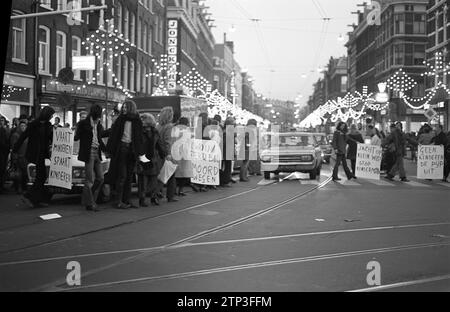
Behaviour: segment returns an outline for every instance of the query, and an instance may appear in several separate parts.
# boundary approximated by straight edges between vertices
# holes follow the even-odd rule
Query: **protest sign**
[[[53,135],[52,151],[50,167],[49,174],[48,184],[52,186],[68,189],[72,189],[72,162],[73,146],[74,140],[73,133],[70,129],[66,128],[55,128]]]
[[[202,140],[191,140],[191,152],[192,174],[191,182],[195,184],[217,186],[220,184],[219,178],[220,174],[220,169],[222,158],[222,152],[218,143],[214,141]]]
[[[444,146],[426,145],[420,145],[418,149],[417,174],[417,179],[443,179],[444,175]]]
[[[358,144],[357,150],[356,169],[355,175],[359,178],[375,180],[380,180],[380,173],[382,157],[382,148],[378,146],[363,144]]]

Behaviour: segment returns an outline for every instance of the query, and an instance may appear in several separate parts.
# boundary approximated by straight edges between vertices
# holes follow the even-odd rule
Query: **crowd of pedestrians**
[[[358,143],[370,143],[372,145],[383,147],[382,171],[386,172],[385,178],[392,182],[397,174],[402,182],[409,182],[404,164],[404,160],[407,155],[407,150],[410,150],[411,160],[417,162],[417,150],[420,145],[439,145],[444,147],[444,175],[443,182],[448,182],[450,170],[450,132],[445,133],[442,125],[437,125],[433,127],[428,124],[423,125],[418,133],[404,133],[403,128],[403,124],[399,122],[391,124],[389,133],[386,135],[382,132],[372,125],[368,125],[366,136],[370,142],[366,141],[358,129],[356,125],[351,125],[349,132],[347,123],[339,122],[337,125],[332,144],[336,154],[336,161],[333,172],[333,181],[341,181],[338,175],[339,167],[342,165],[348,180],[357,179],[355,172]],[[351,161],[351,168],[348,167],[347,159]]]
[[[186,189],[190,188],[195,192],[205,192],[218,188],[214,185],[198,185],[190,183],[193,173],[187,144],[182,144],[181,159],[176,159],[172,156],[174,143],[178,140],[193,137],[189,118],[181,117],[175,123],[173,107],[164,107],[157,117],[149,113],[139,114],[135,102],[128,100],[121,105],[120,110],[116,107],[112,125],[109,129],[104,129],[102,124],[103,108],[94,104],[73,129],[75,133],[74,140],[79,142],[78,160],[84,162],[85,178],[82,193],[82,205],[89,211],[98,211],[99,195],[104,185],[109,185],[115,208],[124,209],[146,207],[150,205],[159,206],[164,198],[170,203],[175,202],[187,195]],[[14,126],[9,128],[5,118],[0,118],[0,173],[2,192],[7,178],[14,179],[14,186],[17,192],[23,195],[23,200],[31,207],[48,206],[51,196],[45,185],[48,177],[45,160],[51,158],[51,148],[54,130],[61,127],[59,117],[52,118],[56,111],[46,105],[35,120],[22,116],[14,121]],[[226,126],[237,126],[234,117],[228,117],[223,123],[220,115],[210,119],[205,112],[198,116],[201,121],[202,135],[198,139],[216,141],[222,148],[222,158],[220,166],[220,187],[230,187],[236,182],[232,177],[234,159],[227,158],[226,151],[227,137]],[[251,146],[246,135],[244,147],[246,156],[241,165],[240,181],[248,182],[249,153]],[[176,170],[166,183],[162,183],[159,176],[166,161],[175,164]],[[30,163],[35,164],[36,172],[32,187],[27,187],[28,178],[27,167]],[[133,203],[132,184],[138,185],[138,201]],[[261,175],[258,165],[252,164],[251,174]],[[109,169],[105,173],[102,163],[105,158],[110,160]],[[256,120],[250,120],[249,125],[257,125]],[[21,177],[12,177],[11,171]],[[234,136],[234,145],[238,141]]]

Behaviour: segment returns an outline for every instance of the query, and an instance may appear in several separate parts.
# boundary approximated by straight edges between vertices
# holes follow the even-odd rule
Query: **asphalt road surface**
[[[311,291],[450,291],[450,186],[439,182],[420,181],[410,177],[411,183],[360,180],[338,183],[330,181],[330,168],[326,165],[318,181],[309,181],[306,175],[299,180],[264,180],[260,177],[252,177],[250,183],[238,183],[229,188],[197,194],[190,193],[178,203],[127,211],[116,210],[105,204],[99,213],[87,213],[79,204],[79,197],[56,198],[52,206],[38,211],[30,211],[21,207],[19,196],[11,195],[0,198],[3,207],[0,234],[0,291],[134,291],[219,292],[254,291],[260,292]],[[68,286],[68,262],[79,262],[81,271],[81,286]],[[63,218],[46,222],[38,220],[36,216],[50,212],[62,213]]]

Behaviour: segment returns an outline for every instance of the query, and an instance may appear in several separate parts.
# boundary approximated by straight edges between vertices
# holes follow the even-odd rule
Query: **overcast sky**
[[[319,77],[318,68],[326,65],[331,56],[338,57],[346,55],[346,50],[344,45],[347,40],[347,32],[352,29],[346,25],[356,23],[356,16],[349,13],[358,9],[356,5],[363,2],[354,0],[221,0],[206,0],[205,3],[213,17],[217,26],[213,30],[217,43],[223,43],[223,34],[227,32],[227,39],[235,42],[236,58],[242,69],[246,69],[255,79],[255,90],[267,97],[293,101],[299,94],[303,95],[302,103],[306,103],[307,99],[312,92],[312,85]],[[324,23],[323,17],[331,18],[330,22]],[[253,22],[249,19],[260,19],[260,22]],[[342,34],[344,41],[337,40]],[[231,31],[234,25],[235,32]]]

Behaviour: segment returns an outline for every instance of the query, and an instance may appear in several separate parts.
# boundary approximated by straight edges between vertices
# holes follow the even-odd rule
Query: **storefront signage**
[[[169,19],[168,22],[168,62],[167,87],[169,91],[175,91],[177,85],[178,63],[178,34],[179,30],[178,25],[178,20],[174,19]]]

